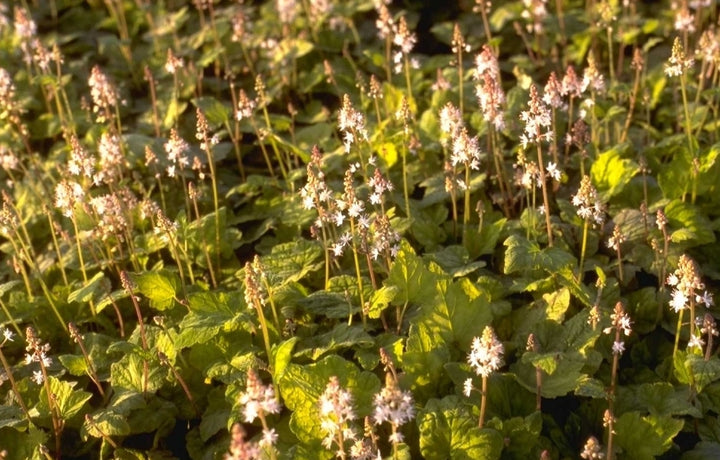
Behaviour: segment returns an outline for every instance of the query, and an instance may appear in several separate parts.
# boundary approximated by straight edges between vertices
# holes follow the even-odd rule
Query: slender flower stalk
[[[277,145],[273,131],[272,125],[267,107],[269,102],[267,96],[265,84],[261,76],[257,75],[255,82],[255,89],[257,96],[257,105],[262,111],[265,123],[265,135],[262,137],[268,137],[283,177],[287,181],[288,179],[288,174],[286,161],[282,156]]]
[[[487,325],[482,333],[482,337],[474,337],[471,350],[468,356],[468,362],[477,375],[482,376],[481,402],[478,425],[481,429],[484,425],[487,400],[487,395],[488,377],[502,366],[504,349],[502,343],[498,340],[492,327]],[[471,379],[467,379],[465,383],[464,392],[468,398],[473,388]]]
[[[535,366],[536,376],[536,410],[541,412],[542,396],[542,370],[539,365]],[[537,353],[540,351],[540,347],[534,335],[535,334],[530,333],[528,337],[526,349],[535,353]]]
[[[493,43],[492,34],[488,19],[489,15],[489,11],[493,3],[489,0],[474,0],[476,5],[472,8],[474,12],[480,12],[483,24],[483,31],[485,35],[487,43]]]
[[[602,331],[606,334],[614,334],[614,340],[612,348],[613,357],[610,386],[608,393],[608,408],[605,414],[604,418],[607,428],[607,446],[606,455],[609,460],[614,459],[613,442],[613,438],[615,434],[614,427],[615,420],[614,411],[615,396],[617,383],[617,376],[620,357],[625,350],[625,345],[622,336],[629,336],[631,333],[631,322],[630,318],[626,313],[622,302],[617,302],[613,313],[610,317],[611,321],[611,325]]]
[[[103,439],[106,442],[115,449],[119,448],[118,447],[117,443],[115,443],[109,435],[102,430],[100,426],[96,423],[92,415],[86,412],[85,417],[85,421],[88,426],[93,430],[97,432]]]
[[[401,103],[401,107],[395,116],[403,122],[403,130],[405,138],[401,152],[403,173],[403,191],[407,218],[412,219],[409,195],[407,164],[408,145],[410,142],[410,123],[412,119],[408,100],[404,95]]]
[[[714,337],[718,337],[720,333],[717,328],[716,322],[713,316],[709,313],[705,313],[700,330],[701,334],[706,336],[707,340],[704,358],[705,361],[709,361],[713,353]]]
[[[46,394],[47,402],[51,417],[55,444],[55,458],[60,460],[62,449],[62,433],[65,422],[62,418],[58,404],[51,389],[47,368],[52,364],[53,360],[48,354],[51,346],[47,343],[42,343],[40,339],[37,335],[33,327],[28,326],[26,330],[26,350],[25,363],[28,364],[35,362],[39,364],[40,371],[33,371],[33,381],[39,385],[43,385]]]
[[[207,119],[199,107],[196,112],[197,120],[197,129],[196,138],[201,141],[200,147],[206,153],[211,176],[214,211],[215,229],[215,269],[220,273],[221,231],[220,215],[216,166],[213,156],[213,147],[218,141],[216,136],[209,136]],[[213,266],[208,266],[209,271],[213,274]],[[210,276],[213,280],[213,285],[215,285],[214,274]]]
[[[530,85],[530,98],[527,111],[522,112],[520,118],[525,123],[524,132],[520,138],[524,150],[531,143],[536,144],[538,165],[539,169],[539,176],[543,197],[543,206],[546,224],[548,244],[551,248],[553,245],[553,237],[550,216],[550,206],[546,180],[546,172],[541,145],[541,141],[551,141],[553,137],[553,132],[550,128],[552,123],[552,119],[550,111],[538,95],[535,85]]]
[[[691,340],[697,340],[697,336],[695,331],[696,323],[695,307],[699,304],[709,308],[714,305],[712,294],[705,290],[705,285],[700,277],[700,272],[696,262],[688,256],[683,253],[678,262],[678,267],[667,279],[667,284],[673,288],[671,295],[670,306],[674,312],[678,313],[678,320],[675,340],[673,352],[673,357],[675,357],[678,347],[684,311],[688,309],[690,314],[689,327],[689,335]]]
[[[413,101],[413,96],[410,71],[412,67],[416,67],[415,61],[410,59],[410,54],[417,41],[417,37],[409,29],[405,17],[401,16],[397,30],[393,37],[393,43],[400,48],[395,54],[393,58],[395,65],[395,69],[396,73],[400,73],[401,63],[404,70],[406,83],[407,96],[408,100]]]
[[[492,154],[496,179],[500,189],[501,202],[506,216],[510,217],[510,210],[513,204],[513,193],[505,175],[503,154],[499,144],[498,133],[505,129],[505,118],[503,109],[506,99],[502,86],[497,56],[488,45],[484,45],[480,54],[476,55],[474,78],[476,82],[475,91],[479,106],[482,112],[484,120],[487,124],[487,149]]]
[[[572,197],[572,204],[578,208],[577,213],[583,220],[583,231],[581,252],[581,256],[579,265],[578,280],[582,280],[584,272],[584,263],[586,254],[588,230],[590,225],[595,226],[599,226],[603,224],[605,219],[605,205],[600,201],[596,190],[591,181],[589,176],[583,176],[580,187],[577,194]]]
[[[626,140],[631,123],[634,110],[639,94],[641,79],[641,74],[645,64],[641,49],[636,47],[633,53],[633,58],[630,66],[635,70],[633,82],[633,88],[630,97],[628,111],[622,133],[620,137],[620,143],[622,143]]]
[[[213,268],[213,262],[210,254],[209,245],[205,236],[204,232],[201,232],[201,245],[207,266],[212,286],[217,288],[217,282],[215,272]],[[192,204],[195,214],[195,218],[198,222],[201,220],[202,216],[199,209],[198,202],[200,191],[195,186],[193,182],[188,182],[188,195]]]
[[[623,269],[622,258],[621,245],[626,240],[620,229],[617,223],[614,227],[612,235],[608,240],[607,244],[608,248],[613,249],[616,253],[617,258],[618,262],[618,278],[621,284],[624,282]]]
[[[88,376],[95,385],[102,397],[105,397],[105,392],[100,382],[95,368],[86,349],[82,335],[74,323],[70,322],[68,326],[70,336],[73,341],[78,344],[83,355],[87,368]]]
[[[673,44],[671,56],[665,66],[665,74],[670,77],[679,77],[683,104],[684,118],[684,124],[688,145],[688,150],[692,159],[696,159],[697,153],[694,146],[694,140],[692,135],[691,122],[686,86],[687,86],[687,74],[694,64],[693,58],[686,58],[684,48],[680,41],[679,37],[676,37]],[[691,172],[691,204],[695,203],[697,188],[697,174]],[[686,195],[683,194],[683,201]]]
[[[138,327],[140,332],[141,344],[144,352],[148,353],[149,347],[144,322],[137,297],[135,295],[135,286],[127,272],[123,271],[120,274],[120,280],[123,287],[128,293],[135,310],[138,321]],[[143,358],[143,393],[147,393],[149,381],[149,363],[147,358]]]
[[[187,384],[183,378],[173,365],[169,360],[167,356],[162,352],[158,350],[158,359],[161,365],[168,367],[176,380],[177,380],[184,392],[196,415],[196,416],[200,417],[201,413],[195,402],[191,392]]]
[[[29,423],[32,423],[31,417],[26,404],[20,392],[16,381],[13,375],[12,370],[4,354],[3,349],[7,342],[14,342],[15,334],[7,328],[3,328],[2,331],[3,338],[0,344],[0,362],[3,367],[3,374],[0,374],[0,386],[5,379],[10,382],[11,389],[20,407]]]
[[[456,61],[458,76],[458,84],[459,102],[458,106],[461,114],[464,113],[464,77],[463,54],[470,51],[470,45],[465,42],[462,32],[458,23],[455,23],[453,31],[452,46],[452,50],[456,57]]]

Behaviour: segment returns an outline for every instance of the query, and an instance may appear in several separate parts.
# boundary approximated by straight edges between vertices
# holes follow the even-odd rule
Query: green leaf
[[[200,436],[205,443],[213,436],[221,430],[226,428],[231,417],[231,408],[225,397],[225,387],[214,387],[208,394],[208,405],[202,417],[199,427]]]
[[[246,314],[242,311],[247,309],[240,293],[206,292],[193,293],[188,296],[188,307],[190,311],[182,320],[179,325],[180,333],[174,344],[179,350],[200,343],[204,343],[213,339],[222,329],[229,328],[237,322],[247,321]]]
[[[87,302],[98,297],[99,294],[105,295],[110,289],[110,282],[104,277],[104,273],[100,271],[93,276],[85,285],[69,294],[67,300],[69,302]]]
[[[111,365],[111,379],[113,388],[130,390],[142,394],[147,390],[148,393],[154,393],[163,385],[167,371],[160,367],[158,363],[149,362],[147,366],[148,368],[147,387],[145,386],[144,369],[145,362],[137,353],[131,353],[126,355],[119,361]]]
[[[596,379],[583,376],[579,380],[574,392],[575,396],[587,397],[597,399],[605,399],[607,396],[606,388],[602,382]]]
[[[19,432],[25,424],[26,420],[25,415],[20,407],[15,405],[0,405],[0,433],[3,427],[12,427],[17,428]],[[2,445],[2,439],[0,436],[0,445]]]
[[[687,397],[687,387],[677,388],[666,382],[656,382],[637,385],[627,385],[618,387],[616,408],[623,412],[628,411],[647,412],[651,415],[657,416],[690,415],[697,417],[703,417],[698,409]]]
[[[317,262],[323,255],[323,250],[316,242],[302,239],[299,239],[293,242],[281,244],[274,246],[270,254],[261,258],[261,262],[265,270],[268,281],[271,286],[276,287],[291,282],[299,281],[309,273],[316,271],[324,266],[324,262]]]
[[[294,38],[283,39],[280,43],[278,43],[272,55],[275,64],[280,64],[297,59],[307,54],[315,48],[312,42],[306,40]]]
[[[150,301],[151,307],[157,310],[162,311],[170,309],[176,304],[176,299],[177,293],[180,289],[180,282],[175,274],[167,270],[161,270],[157,271],[152,271],[136,274],[131,274],[132,281],[136,284],[138,292],[147,297]]]
[[[564,396],[574,390],[585,375],[582,371],[586,361],[585,357],[577,352],[570,351],[568,352],[556,353],[552,356],[535,354],[527,351],[528,357],[511,365],[510,369],[516,376],[518,383],[529,391],[536,393],[536,375],[535,364],[553,372],[544,371],[542,375],[542,397],[547,398],[554,398]],[[554,360],[555,364],[551,365],[548,360]]]
[[[447,273],[453,277],[460,277],[465,276],[485,266],[485,261],[477,261],[471,262],[467,249],[464,246],[454,245],[452,246],[447,246],[436,252],[426,255],[426,257],[439,265]]]
[[[370,300],[370,307],[367,314],[371,318],[376,319],[380,317],[382,311],[388,307],[397,294],[399,289],[395,286],[384,286],[374,292]]]
[[[317,360],[326,353],[337,351],[344,348],[355,347],[368,347],[372,346],[374,342],[371,336],[365,332],[361,325],[354,325],[350,326],[346,323],[340,323],[327,333],[313,336],[300,342],[299,346],[300,350],[296,352],[296,356],[306,356],[313,360]]]
[[[560,248],[552,247],[541,250],[538,245],[518,235],[512,235],[505,240],[504,245],[506,248],[504,270],[504,274],[511,274],[520,271],[537,270],[542,269],[550,273],[556,272],[562,268],[576,265],[576,258],[568,252]]]
[[[715,238],[710,221],[697,207],[679,200],[674,200],[667,205],[664,211],[671,227],[675,229],[670,236],[672,241],[678,243],[682,243],[689,246],[696,246],[714,242]]]
[[[165,117],[163,120],[163,126],[165,130],[169,130],[173,126],[180,115],[184,112],[188,105],[188,102],[180,102],[174,97],[170,102],[166,110]]]
[[[615,440],[621,449],[625,458],[631,458],[635,460],[652,460],[669,450],[672,445],[672,440],[680,431],[684,425],[683,421],[667,416],[642,416],[636,412],[627,412],[618,418],[614,427],[616,434]]]
[[[502,458],[513,459],[523,459],[533,458],[535,453],[543,450],[540,444],[542,439],[540,435],[542,428],[542,416],[539,410],[526,417],[516,417],[506,420],[495,418],[488,422],[487,427],[496,429],[500,432],[504,440],[504,448],[502,454]]]
[[[68,371],[71,375],[78,376],[82,376],[87,374],[88,369],[86,361],[82,355],[62,355],[58,356],[59,360]]]
[[[715,458],[720,458],[720,443],[714,442],[701,441],[694,446],[693,450],[686,452],[682,455],[681,460],[705,460]]]
[[[222,125],[231,119],[231,109],[215,98],[210,96],[204,96],[193,100],[192,101],[193,104],[202,111],[210,124],[215,126]]]
[[[80,412],[85,404],[92,396],[92,394],[83,390],[74,388],[77,382],[70,383],[51,376],[48,377],[49,386],[54,398],[54,403],[59,413],[60,417],[64,420],[68,420]],[[50,407],[47,405],[48,399],[45,386],[43,386],[40,395],[40,400],[38,405],[38,409],[41,413],[50,414]]]
[[[547,318],[561,323],[564,319],[565,314],[570,304],[570,291],[566,288],[562,288],[558,290],[550,293],[543,294],[542,298],[546,304],[546,308]]]
[[[424,302],[421,307],[421,315],[414,320],[415,323],[422,323],[442,337],[446,344],[456,343],[464,347],[469,347],[473,337],[480,335],[485,326],[490,324],[493,318],[490,300],[486,294],[481,291],[466,278],[462,278],[456,281],[440,280],[436,282],[436,294]]]
[[[423,458],[430,460],[451,459],[486,460],[499,459],[503,448],[503,438],[499,432],[489,429],[479,429],[476,417],[471,416],[467,408],[457,396],[447,396],[441,400],[431,399],[423,409],[417,414],[417,421],[420,434],[420,450]]]
[[[322,315],[328,318],[346,318],[350,316],[354,313],[352,306],[347,299],[341,294],[336,292],[320,291],[316,291],[304,298],[299,300],[298,303],[306,312],[316,315]]]
[[[293,337],[284,341],[280,344],[273,345],[272,350],[272,359],[273,379],[276,381],[280,379],[291,360],[294,348],[299,339],[297,337]]]
[[[417,400],[423,400],[437,393],[439,389],[447,379],[444,375],[443,366],[450,361],[450,352],[444,340],[439,332],[424,323],[420,323],[411,325],[406,343],[406,350],[402,357],[402,366],[406,374],[404,380],[413,392]]]
[[[290,428],[302,443],[315,443],[319,449],[319,444],[324,435],[320,425],[319,409],[318,402],[328,383],[330,377],[337,376],[341,386],[353,394],[353,404],[360,424],[361,418],[371,413],[373,396],[380,390],[381,383],[375,374],[365,371],[361,371],[353,364],[336,355],[330,355],[316,363],[303,366],[292,363],[288,365],[284,374],[279,380],[278,385],[283,395],[286,407],[293,411],[290,422]]]
[[[81,433],[86,440],[88,436],[97,438],[101,438],[105,436],[125,436],[130,434],[131,430],[125,416],[108,409],[104,409],[90,415],[90,420],[85,420],[82,428]]]
[[[423,263],[422,259],[417,256],[411,246],[406,241],[402,241],[400,250],[393,263],[385,285],[397,287],[398,291],[394,301],[399,304],[414,303],[421,303],[434,296],[435,292],[435,282],[438,276],[428,270]]]
[[[16,429],[7,427],[0,428],[0,444],[3,450],[7,450],[7,460],[44,460],[48,458],[41,454],[39,450],[40,445],[47,445],[50,435],[44,430],[31,425],[26,431],[20,431]]]

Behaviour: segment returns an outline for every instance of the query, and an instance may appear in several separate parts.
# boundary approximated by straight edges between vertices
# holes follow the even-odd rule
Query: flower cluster
[[[368,135],[365,124],[365,116],[360,112],[354,109],[350,99],[349,95],[345,94],[343,98],[342,106],[339,115],[339,129],[343,132],[343,136],[345,148],[345,152],[349,154],[352,144],[356,142],[360,136],[363,140],[368,140]]]
[[[546,7],[547,0],[522,0],[524,8],[521,14],[522,18],[527,21],[526,29],[529,34],[542,34],[543,30],[543,22],[548,15]]]
[[[671,294],[670,306],[675,312],[679,312],[690,307],[690,302],[704,305],[708,308],[714,305],[712,294],[705,290],[705,286],[700,277],[699,270],[695,260],[684,254],[680,256],[677,269],[668,277],[666,283],[674,288]],[[702,291],[702,295],[698,293]]]
[[[173,128],[171,131],[170,137],[164,145],[168,160],[167,173],[168,177],[175,177],[178,172],[182,172],[189,164],[189,157],[186,155],[190,148],[188,143],[178,135],[177,131]]]
[[[319,408],[321,429],[326,435],[322,442],[323,446],[327,449],[331,449],[334,443],[336,444],[339,452],[345,452],[345,441],[354,440],[357,436],[356,432],[349,424],[357,418],[353,405],[353,398],[351,393],[340,386],[338,377],[334,376],[330,379],[319,399]]]
[[[502,88],[498,63],[497,58],[488,45],[484,45],[480,54],[476,57],[475,64],[476,96],[485,121],[493,125],[496,130],[500,131],[505,128],[505,123],[502,108],[505,102],[505,94]]]
[[[260,451],[259,446],[255,443],[245,439],[247,433],[240,423],[235,423],[231,430],[231,439],[229,449],[230,453],[226,454],[224,457],[225,460],[245,460],[260,458]]]
[[[550,142],[553,137],[553,131],[550,129],[552,121],[551,112],[539,96],[535,85],[530,85],[530,97],[528,105],[528,110],[521,113],[520,118],[524,123],[524,132],[520,137],[523,148],[527,148],[528,144],[537,143],[543,141]]]
[[[45,374],[45,369],[51,365],[53,361],[48,355],[51,346],[47,343],[42,343],[33,328],[29,326],[26,330],[26,349],[25,364],[36,362],[40,363],[41,369],[37,371],[33,371],[33,381],[39,385],[44,382]]]
[[[624,341],[619,340],[621,335],[629,336],[632,331],[631,327],[632,323],[629,317],[625,311],[622,302],[617,302],[614,308],[614,310],[610,317],[612,325],[602,330],[606,334],[610,334],[614,331],[616,333],[612,348],[613,354],[620,355],[625,351]]]
[[[451,103],[447,103],[440,111],[440,123],[442,132],[448,135],[450,142],[450,162],[453,167],[460,165],[470,169],[477,170],[480,168],[481,153],[476,136],[470,137],[462,119],[462,115],[456,107]],[[468,187],[459,177],[457,181],[460,188],[464,189]],[[447,140],[442,141],[447,143]]]
[[[623,242],[625,242],[625,237],[621,231],[618,225],[614,225],[613,232],[609,238],[607,242],[607,247],[616,251],[618,251]]]
[[[572,204],[578,208],[577,213],[582,219],[592,221],[594,225],[603,225],[605,218],[605,206],[599,199],[597,191],[593,185],[589,176],[586,175],[582,178],[580,187],[577,194],[572,197]]]
[[[122,188],[115,192],[108,194],[98,195],[91,198],[89,203],[92,210],[98,220],[98,224],[94,227],[93,232],[100,240],[105,241],[112,236],[124,241],[125,233],[129,227],[130,221],[126,216],[137,206],[137,200],[133,193],[127,188]]]
[[[590,436],[587,440],[581,453],[580,457],[586,460],[600,460],[605,458],[605,455],[602,451],[602,447],[599,441],[594,436]]]
[[[671,56],[665,66],[665,74],[670,77],[680,76],[684,74],[686,70],[690,69],[694,64],[694,59],[686,57],[684,49],[678,37],[676,37],[673,44]]]
[[[281,410],[281,406],[275,394],[274,388],[272,384],[264,385],[254,370],[250,368],[247,374],[246,390],[239,397],[238,402],[242,406],[243,420],[248,423],[252,423],[257,418],[264,419],[267,414],[278,414]],[[263,441],[261,441],[261,446],[267,444],[272,445],[277,437],[274,429],[270,429],[263,433]]]
[[[266,299],[265,290],[263,286],[263,279],[265,275],[263,268],[258,256],[256,254],[252,262],[247,262],[244,269],[245,274],[244,278],[245,284],[245,300],[248,308],[252,309],[261,308],[266,304]]]
[[[243,89],[240,89],[238,96],[238,106],[235,115],[237,121],[251,118],[255,109],[257,104],[255,100],[248,97],[246,93]]]
[[[101,69],[97,65],[92,68],[88,83],[90,90],[93,103],[93,111],[97,116],[99,122],[107,121],[115,109],[118,102],[118,91]]]
[[[85,193],[81,185],[74,181],[63,180],[55,186],[54,204],[61,212],[65,216],[70,218],[74,216],[74,211],[76,204],[80,203],[84,199]]]
[[[588,56],[588,66],[585,68],[581,85],[583,93],[589,89],[594,92],[603,92],[605,88],[604,78],[597,67],[597,64],[592,54]]]
[[[471,350],[468,356],[468,362],[477,375],[487,377],[502,366],[504,349],[503,344],[498,340],[492,327],[486,325],[481,337],[475,337],[473,340]]]
[[[373,419],[376,425],[388,421],[392,426],[393,432],[389,440],[394,444],[400,443],[404,440],[401,432],[397,431],[398,427],[412,420],[414,416],[414,403],[412,395],[409,391],[404,391],[399,388],[396,380],[392,374],[388,373],[386,376],[386,384],[381,391],[374,396],[373,405]]]
[[[404,59],[409,59],[409,55],[417,41],[417,37],[409,29],[404,16],[400,18],[398,27],[393,36],[393,43],[400,49],[393,54],[394,71],[397,75],[402,72],[402,67]],[[410,60],[409,62],[412,67],[416,68],[419,64],[414,60]]]

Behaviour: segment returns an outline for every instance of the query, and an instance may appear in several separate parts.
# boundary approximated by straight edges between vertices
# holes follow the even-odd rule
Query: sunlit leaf
[[[417,421],[420,432],[420,449],[424,459],[469,459],[486,460],[499,459],[503,448],[503,439],[500,433],[494,430],[478,428],[477,419],[469,413],[468,406],[462,403],[457,396],[447,396],[441,400],[435,399],[430,400],[424,408],[417,414]]]

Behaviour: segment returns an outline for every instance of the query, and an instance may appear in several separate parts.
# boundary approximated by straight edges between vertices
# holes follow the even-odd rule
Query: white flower
[[[559,169],[557,167],[556,163],[552,162],[550,162],[547,167],[546,171],[547,171],[548,175],[556,181],[560,181],[561,177],[561,173]]]
[[[697,348],[701,350],[704,344],[704,342],[701,338],[701,337],[697,335],[693,335],[688,342],[688,348]]]
[[[44,382],[44,377],[42,371],[38,370],[37,371],[33,371],[33,375],[31,379],[37,384],[40,385]]]
[[[615,341],[613,344],[612,348],[613,354],[621,354],[625,351],[624,342],[620,341]]]
[[[704,291],[702,295],[696,295],[696,302],[704,304],[707,308],[711,308],[714,304],[713,295],[707,291]]]
[[[471,351],[468,356],[468,362],[478,375],[486,377],[499,368],[502,364],[502,356],[504,352],[504,348],[501,342],[497,338],[491,326],[486,326],[484,330],[481,338],[475,337],[473,340]]]
[[[4,341],[13,341],[14,333],[9,329],[5,328],[4,327],[3,332]]]
[[[676,312],[680,312],[682,310],[686,308],[688,300],[689,300],[687,296],[683,291],[679,290],[674,290],[672,293],[672,299],[670,303],[671,308]]]
[[[263,447],[275,445],[278,438],[278,435],[274,428],[263,430],[263,434],[262,438],[259,442],[259,446]]]
[[[471,393],[473,389],[472,378],[467,378],[469,379],[466,379],[463,385],[463,393],[466,397],[470,397]]]

